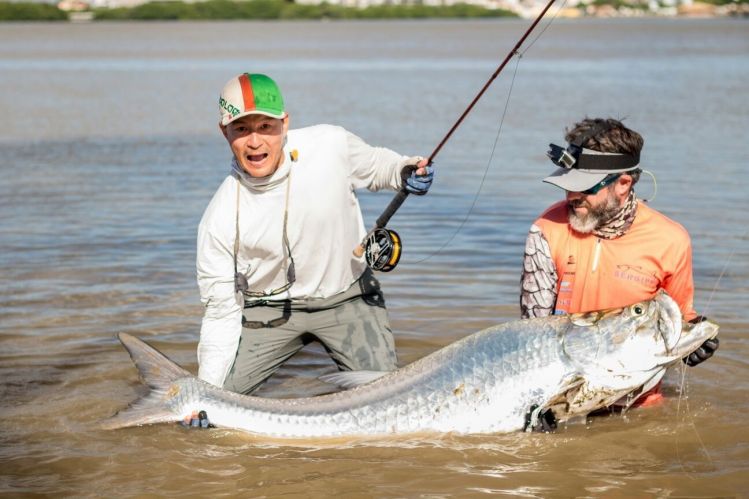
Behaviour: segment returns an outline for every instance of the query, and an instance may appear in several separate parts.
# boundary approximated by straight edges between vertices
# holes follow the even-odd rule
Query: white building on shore
[[[339,5],[347,7],[365,8],[370,6],[387,5],[415,5],[438,6],[448,6],[462,3],[476,5],[491,9],[501,8],[522,14],[526,13],[539,12],[549,0],[294,0],[297,4],[316,5],[326,2],[332,5]],[[93,7],[106,7],[110,8],[123,7],[131,7],[146,3],[153,0],[85,0]],[[580,0],[568,0],[567,7],[578,5]],[[56,3],[60,0],[48,0],[48,3]],[[180,0],[187,2],[194,2],[203,0]]]
[[[500,8],[513,11],[532,10],[538,6],[539,12],[548,0],[441,0],[295,0],[298,4],[316,5],[325,2],[334,5],[340,5],[348,7],[366,8],[370,6],[387,5],[414,5],[437,6],[449,6],[462,3],[476,5],[490,9],[495,9]],[[577,4],[579,0],[571,0],[571,3]]]

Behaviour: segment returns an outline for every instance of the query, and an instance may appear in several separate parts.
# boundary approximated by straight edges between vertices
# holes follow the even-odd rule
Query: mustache
[[[573,209],[581,207],[586,207],[590,209],[592,207],[591,206],[586,200],[582,199],[572,199],[567,202],[569,208]]]

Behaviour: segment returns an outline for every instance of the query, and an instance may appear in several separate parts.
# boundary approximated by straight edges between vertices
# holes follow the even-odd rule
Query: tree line
[[[460,18],[504,17],[517,17],[513,12],[501,9],[488,9],[476,5],[458,4],[447,6],[403,5],[380,5],[363,8],[347,7],[325,3],[317,5],[303,5],[284,0],[208,0],[203,2],[187,3],[171,1],[155,1],[131,7],[107,8],[92,8],[93,20],[278,20],[333,19]],[[64,20],[68,19],[67,13],[50,4],[38,3],[0,2],[0,21],[27,21],[36,20],[45,21]]]

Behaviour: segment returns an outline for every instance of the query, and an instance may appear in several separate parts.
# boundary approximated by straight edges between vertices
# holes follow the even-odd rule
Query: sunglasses
[[[285,292],[289,290],[296,280],[294,259],[291,253],[290,245],[286,233],[286,228],[284,223],[284,243],[289,260],[289,263],[286,274],[286,284],[270,291],[250,291],[247,277],[242,273],[237,271],[237,267],[236,252],[234,257],[235,269],[234,281],[235,283],[235,292],[241,292],[245,297],[254,298],[268,298]]]
[[[236,272],[234,277],[235,285],[235,292],[242,292],[245,296],[255,298],[265,298],[274,296],[285,292],[289,290],[296,280],[295,273],[295,265],[289,249],[289,256],[290,262],[286,274],[287,283],[280,287],[269,291],[249,291],[249,284],[246,276],[242,273]]]
[[[288,291],[296,281],[295,268],[295,263],[292,255],[287,232],[289,189],[291,182],[291,171],[289,171],[286,186],[286,199],[284,211],[283,226],[283,241],[289,261],[286,273],[286,284],[278,288],[268,291],[250,291],[247,277],[244,273],[238,272],[237,267],[238,267],[237,256],[239,249],[240,234],[239,233],[239,213],[240,183],[237,181],[237,199],[235,225],[235,238],[233,255],[235,272],[234,276],[235,292],[241,292],[245,297],[252,298],[268,298]],[[295,161],[295,159],[292,152],[292,161]]]
[[[606,177],[601,181],[590,188],[579,193],[583,194],[588,195],[593,195],[597,194],[600,190],[616,181],[622,174],[618,173],[616,174],[611,174]]]
[[[235,275],[235,292],[242,292],[246,297],[261,298],[265,298],[274,296],[288,291],[295,282],[295,273],[294,262],[292,260],[287,270],[287,283],[280,287],[269,291],[249,291],[249,284],[247,278],[244,274],[237,272]]]
[[[284,304],[281,316],[268,321],[259,321],[247,320],[243,314],[242,320],[242,326],[251,329],[274,328],[280,327],[286,324],[290,320],[291,314],[291,306],[289,301],[285,301]]]

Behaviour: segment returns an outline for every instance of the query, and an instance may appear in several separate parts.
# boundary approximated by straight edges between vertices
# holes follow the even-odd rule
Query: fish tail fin
[[[137,338],[125,333],[119,333],[118,337],[129,353],[138,370],[142,380],[150,389],[149,393],[112,417],[98,424],[100,429],[114,429],[147,424],[179,421],[180,417],[165,404],[170,387],[175,380],[193,375],[169,359],[156,349]]]

